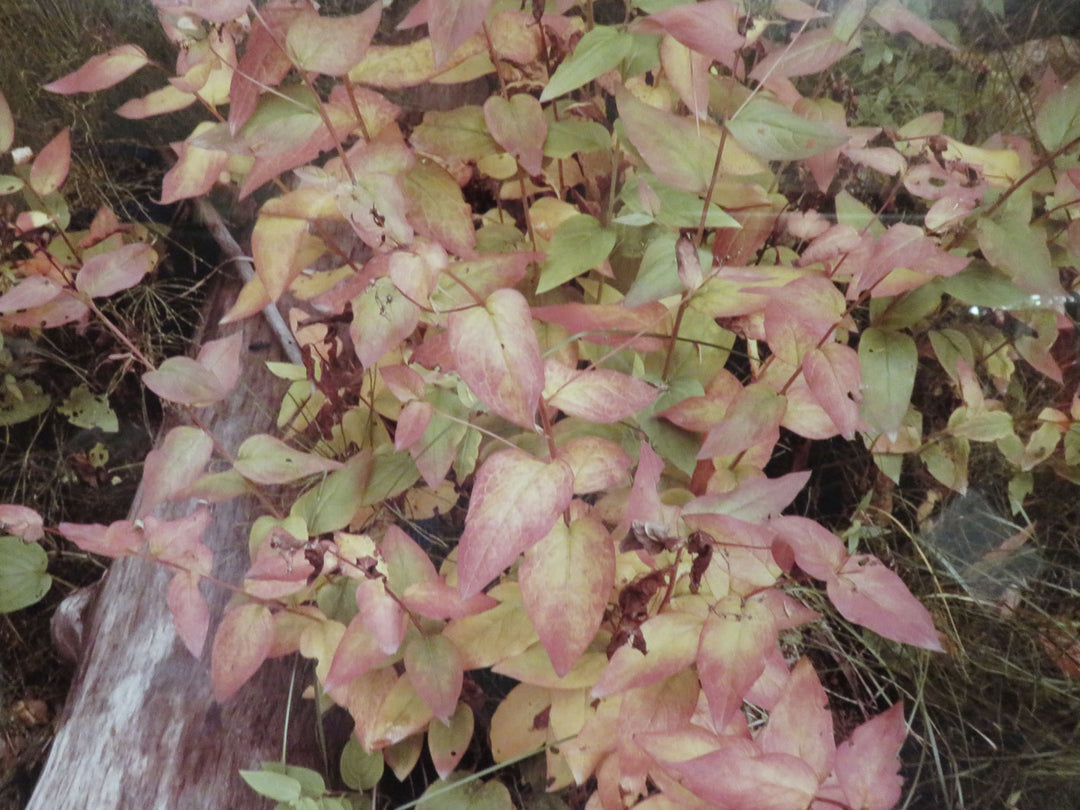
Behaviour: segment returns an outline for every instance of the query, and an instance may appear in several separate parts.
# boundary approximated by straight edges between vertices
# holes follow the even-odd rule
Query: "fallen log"
[[[237,774],[240,769],[258,768],[260,761],[281,759],[283,748],[290,764],[320,768],[312,702],[298,697],[303,666],[292,658],[269,661],[238,694],[220,706],[213,700],[209,671],[210,643],[196,660],[178,638],[164,597],[171,572],[152,561],[128,556],[112,564],[85,616],[86,632],[80,662],[53,746],[28,807],[32,810],[51,810],[56,807],[119,810],[157,808],[175,810],[227,807],[235,809],[267,807],[267,800],[256,795]],[[265,318],[253,318],[219,332],[216,324],[239,290],[235,283],[222,283],[213,294],[206,309],[204,341],[242,329],[246,351],[240,383],[227,400],[201,412],[201,420],[230,453],[250,434],[273,430],[282,385],[265,369],[265,360],[280,359],[279,342]],[[247,550],[248,531],[260,508],[250,496],[216,505],[204,541],[214,552],[214,578],[239,583],[250,562]],[[211,638],[231,593],[203,585],[211,611]],[[160,506],[153,513],[164,520],[190,514],[192,502]],[[138,512],[138,495],[131,514]]]

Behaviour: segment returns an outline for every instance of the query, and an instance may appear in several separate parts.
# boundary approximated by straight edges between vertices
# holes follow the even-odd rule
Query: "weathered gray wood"
[[[270,806],[243,783],[237,772],[280,757],[292,659],[268,662],[230,701],[218,706],[210,695],[209,640],[201,661],[193,658],[176,636],[164,598],[170,573],[154,563],[130,557],[111,565],[88,622],[88,642],[53,746],[29,806],[30,810],[76,809],[101,810],[204,810],[208,808],[262,808]],[[248,352],[240,384],[228,400],[202,414],[221,444],[233,451],[250,434],[272,430],[282,389],[262,365],[272,355],[264,349]],[[215,555],[214,577],[238,583],[248,566],[247,535],[251,522],[259,512],[253,498],[217,505],[204,539]],[[297,697],[293,700],[288,756],[290,763],[314,765],[317,760],[311,707]],[[243,325],[245,346],[277,346],[275,338],[262,318],[252,318]],[[203,585],[211,607],[212,633],[230,594]],[[206,322],[215,324],[237,288],[220,287]],[[154,512],[165,519],[189,514],[193,503],[166,506]]]

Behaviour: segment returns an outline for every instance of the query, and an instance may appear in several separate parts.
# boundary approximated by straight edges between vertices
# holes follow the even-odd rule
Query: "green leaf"
[[[301,783],[295,778],[270,771],[263,771],[241,770],[240,775],[256,793],[276,801],[289,802],[298,800],[302,794]]]
[[[571,55],[562,62],[552,76],[540,97],[540,102],[546,102],[578,88],[615,68],[630,52],[634,44],[632,36],[609,26],[597,26],[582,37]]]
[[[566,120],[549,122],[547,135],[544,145],[544,153],[547,157],[563,159],[580,152],[604,151],[611,147],[611,136],[607,129],[596,122],[577,119]]]
[[[48,561],[47,553],[37,543],[27,543],[18,537],[4,536],[0,538],[0,613],[9,613],[34,604],[44,597],[51,587],[52,579],[46,572]]]
[[[513,810],[514,806],[508,789],[499,782],[495,781],[485,783],[466,774],[456,773],[451,775],[445,780],[436,781],[425,791],[417,806],[417,810]]]
[[[33,380],[18,380],[6,375],[2,385],[0,385],[0,426],[7,426],[29,420],[46,410],[52,401]]]
[[[537,287],[537,294],[551,290],[587,271],[599,267],[607,258],[616,244],[616,234],[610,229],[605,228],[592,216],[580,214],[569,218],[559,226],[552,238]]]
[[[406,451],[375,454],[370,477],[358,502],[358,506],[368,506],[380,503],[401,493],[410,488],[421,476],[410,454]]]
[[[804,119],[780,104],[756,97],[748,103],[737,117],[727,122],[727,128],[738,143],[751,153],[768,160],[798,160],[828,151],[841,145],[848,140],[848,136],[829,125]]]
[[[25,185],[24,181],[20,178],[10,175],[0,175],[0,196],[8,195],[22,190]]]
[[[340,771],[342,779],[348,787],[354,790],[364,791],[369,790],[375,786],[381,778],[384,770],[384,761],[381,751],[367,752],[355,737],[350,737],[342,752],[340,760]]]
[[[1036,306],[1050,307],[1059,306],[1067,296],[1061,286],[1057,268],[1052,264],[1045,230],[1032,225],[1027,219],[1013,216],[999,224],[988,218],[980,218],[977,227],[977,235],[979,246],[988,261],[1008,276],[1020,288],[1032,293],[1032,303]]]
[[[335,460],[304,452],[266,434],[256,434],[245,440],[238,450],[234,468],[250,481],[263,484],[283,484],[314,474],[336,470],[342,468],[342,463]]]
[[[920,457],[933,477],[946,486],[960,493],[966,492],[968,484],[968,465],[970,454],[970,446],[967,439],[946,436],[941,439],[926,446],[920,452]]]
[[[1048,152],[1053,151],[1080,135],[1080,82],[1070,82],[1053,93],[1041,107],[1036,115],[1035,128],[1041,142]]]
[[[316,536],[344,528],[349,524],[358,507],[358,499],[367,484],[372,464],[370,453],[362,452],[348,461],[344,468],[331,473],[297,499],[290,510],[290,514],[298,515],[303,519],[311,535]]]
[[[894,436],[901,426],[909,406],[914,384],[917,361],[917,350],[913,339],[905,334],[871,327],[863,332],[860,338],[859,353],[863,383],[862,418],[872,429]]]
[[[625,207],[615,222],[628,225],[645,225],[654,222],[673,228],[696,228],[699,224],[705,203],[694,193],[678,190],[658,180],[649,180],[649,186],[659,202],[659,208],[656,212],[646,211],[643,207],[636,190],[627,186],[622,196]],[[741,224],[714,203],[710,203],[705,222],[707,228],[742,228]]]
[[[118,431],[118,418],[109,405],[107,396],[92,394],[86,385],[79,385],[72,389],[65,400],[57,409],[74,426],[87,429],[99,428],[105,432],[114,433]]]
[[[413,131],[409,141],[418,152],[440,158],[445,161],[454,160],[473,162],[497,152],[498,147],[488,130],[484,118],[483,110],[480,106],[469,105],[446,111],[429,111],[424,114],[423,122]]]
[[[272,772],[293,778],[300,783],[303,795],[314,798],[320,798],[326,791],[326,786],[323,777],[317,772],[308,768],[296,766],[274,761],[267,761],[260,764],[263,772]]]

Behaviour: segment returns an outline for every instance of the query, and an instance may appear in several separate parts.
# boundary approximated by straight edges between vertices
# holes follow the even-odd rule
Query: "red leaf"
[[[83,92],[93,92],[111,87],[129,76],[149,62],[149,58],[142,49],[134,45],[121,45],[104,54],[93,57],[77,70],[55,81],[45,85],[43,89],[60,94],[71,94]]]
[[[235,135],[247,121],[255,109],[263,89],[276,87],[293,67],[280,43],[283,30],[287,28],[287,23],[301,11],[296,8],[279,7],[263,8],[251,25],[251,30],[247,38],[245,51],[233,73],[230,87],[229,132]]]
[[[209,609],[205,599],[199,589],[200,577],[186,572],[179,572],[171,580],[167,590],[166,601],[173,618],[174,625],[179,636],[192,655],[197,658],[201,656],[209,626]]]
[[[94,256],[87,260],[76,276],[75,281],[76,289],[92,298],[107,297],[136,285],[153,269],[157,261],[157,254],[147,243],[135,242],[105,253]]]
[[[515,290],[503,289],[490,294],[483,307],[473,307],[450,315],[448,321],[449,343],[457,371],[476,396],[495,413],[525,429],[532,429],[535,423],[535,412],[544,384],[544,369],[529,307],[523,295]]]
[[[566,524],[559,519],[546,536],[526,551],[518,574],[524,605],[556,672],[560,677],[567,674],[593,639],[603,618],[615,579],[615,545],[602,523],[595,518],[583,517]]]
[[[832,715],[829,710],[827,695],[810,661],[804,657],[796,664],[777,703],[770,712],[769,723],[756,737],[756,741],[766,753],[785,753],[798,757],[809,764],[820,780],[826,779],[832,770],[836,752]]]
[[[831,281],[821,276],[808,276],[796,279],[776,290],[748,288],[745,292],[764,292],[768,294],[764,317],[765,334],[771,351],[790,364],[797,365],[807,351],[820,344],[829,332],[842,321],[845,311],[844,298]]]
[[[950,277],[962,271],[970,262],[970,258],[950,254],[920,228],[902,223],[890,227],[876,242],[868,259],[855,265],[858,269],[847,289],[846,296],[848,300],[854,300],[865,291],[873,289],[891,273],[899,268],[918,273],[928,277]]]
[[[406,674],[413,687],[438,719],[447,724],[454,713],[463,683],[463,668],[461,655],[451,641],[443,635],[414,638],[406,647],[404,653],[404,662]]]
[[[71,166],[70,130],[66,128],[59,133],[39,152],[30,169],[29,180],[30,186],[38,195],[43,197],[57,190],[65,179]]]
[[[274,638],[274,620],[268,608],[261,604],[247,603],[236,607],[226,612],[216,632],[211,653],[211,683],[215,700],[220,703],[232,696],[257,670],[268,656]]]
[[[43,306],[58,298],[64,290],[56,282],[49,278],[39,275],[32,275],[21,280],[0,296],[0,314],[17,313]]]
[[[447,584],[443,576],[438,579],[417,583],[408,587],[402,597],[403,601],[408,608],[427,618],[441,620],[458,619],[484,612],[496,606],[499,602],[486,594],[478,593],[463,601],[459,590]]]
[[[458,574],[461,593],[466,598],[478,592],[522,553],[546,535],[572,500],[573,473],[566,463],[558,460],[546,463],[515,448],[495,452],[480,466],[471,495],[465,529],[459,544]]]
[[[508,100],[496,95],[489,98],[483,105],[484,117],[488,129],[497,144],[514,158],[529,175],[536,176],[542,172],[543,151],[548,129],[547,121],[539,101],[528,93],[517,93]]]
[[[724,730],[741,706],[747,691],[765,670],[766,654],[777,645],[777,630],[771,613],[759,602],[751,601],[740,607],[738,597],[729,597],[716,606],[709,614],[703,626],[697,651],[696,662],[702,689],[707,699],[714,729]]]
[[[550,404],[567,414],[594,422],[608,424],[620,421],[649,406],[657,397],[658,389],[638,378],[608,369],[574,369],[554,359],[545,361],[545,397]]]
[[[847,798],[848,806],[862,810],[891,810],[900,800],[904,779],[899,775],[900,764],[898,755],[907,733],[902,700],[885,712],[872,718],[855,729],[850,738],[839,746],[836,753],[835,772]]]
[[[866,554],[851,556],[834,578],[827,581],[827,591],[830,599],[844,617],[889,639],[934,651],[943,651],[941,643],[929,612],[910,592],[897,574],[890,570],[876,557]]]

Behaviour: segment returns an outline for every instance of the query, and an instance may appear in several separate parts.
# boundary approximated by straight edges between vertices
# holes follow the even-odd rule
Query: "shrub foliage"
[[[544,751],[547,790],[586,785],[587,807],[890,808],[901,798],[898,755],[906,733],[904,702],[835,730],[825,688],[798,639],[825,611],[892,643],[943,655],[957,642],[856,531],[844,535],[788,509],[815,475],[792,449],[843,440],[869,451],[880,474],[865,486],[867,501],[885,502],[902,475],[917,471],[944,490],[966,491],[971,450],[989,447],[1009,470],[1009,499],[1019,513],[1040,471],[1078,480],[1080,403],[1067,348],[1080,228],[1071,218],[1080,205],[1080,87],[1046,74],[1035,92],[1030,133],[971,146],[945,134],[943,114],[926,114],[895,128],[848,126],[849,110],[813,80],[872,37],[907,36],[947,53],[957,48],[896,0],[851,0],[827,14],[797,0],[777,0],[766,15],[749,15],[734,1],[593,3],[480,0],[418,3],[400,25],[417,35],[376,42],[383,6],[335,16],[287,2],[154,3],[179,55],[166,85],[118,110],[134,119],[201,105],[208,115],[181,143],[161,189],[164,202],[204,197],[225,187],[259,205],[250,240],[255,272],[225,319],[233,322],[279,308],[300,351],[271,369],[290,382],[275,435],[253,435],[230,457],[196,416],[238,384],[242,343],[230,336],[156,364],[127,343],[147,387],[191,416],[146,457],[140,513],[110,525],[62,523],[57,530],[84,550],[111,557],[147,555],[176,572],[166,595],[179,637],[196,657],[210,650],[214,695],[228,701],[268,657],[297,653],[314,661],[318,689],[356,721],[342,773],[354,788],[370,788],[385,764],[404,779],[425,749],[447,786],[475,734],[497,764]],[[143,281],[158,260],[148,236],[103,209],[87,231],[67,231],[60,192],[71,158],[66,130],[32,158],[13,150],[11,115],[0,115],[0,147],[17,158],[2,190],[26,200],[10,230],[0,317],[5,332],[104,319],[100,302]],[[202,591],[213,561],[201,538],[214,502],[256,492],[266,507],[250,531],[251,567],[214,634]],[[138,46],[118,46],[47,87],[58,94],[87,93],[115,85],[150,62]],[[306,773],[280,765],[244,777],[285,806],[344,806]],[[477,102],[411,115],[407,88],[466,86]],[[44,530],[34,511],[11,504],[0,508],[7,531],[33,543]],[[483,669],[513,680],[492,716],[477,717]],[[505,787],[471,785],[473,804],[511,806]],[[190,498],[193,511],[175,522],[156,519],[154,505]],[[448,530],[463,512],[460,537],[438,550],[421,529]],[[1051,381],[1045,402],[1023,397],[1022,378]],[[1075,674],[1071,652],[1046,638],[1053,661]],[[1012,537],[993,554],[1015,553],[1026,537]]]

